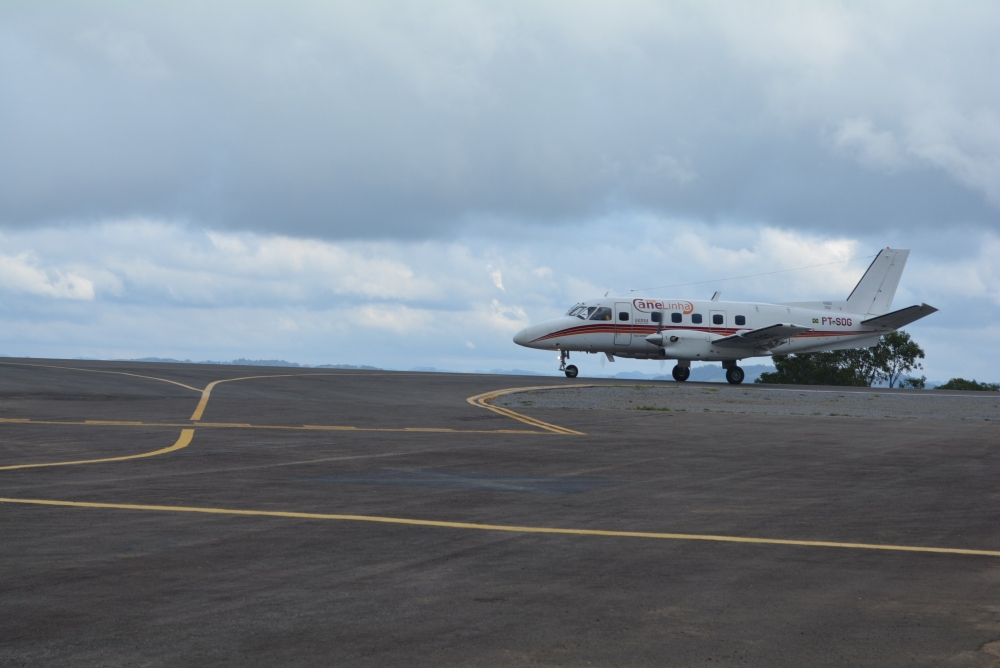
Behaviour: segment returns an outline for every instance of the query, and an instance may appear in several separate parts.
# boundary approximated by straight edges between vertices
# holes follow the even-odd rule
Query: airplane
[[[746,358],[869,347],[877,345],[882,335],[896,330],[939,310],[924,303],[889,312],[909,251],[888,248],[881,250],[846,300],[805,302],[773,303],[721,301],[719,291],[709,300],[606,297],[580,302],[568,310],[564,316],[526,327],[513,336],[514,343],[530,348],[559,351],[559,370],[574,379],[580,370],[567,362],[571,352],[605,355],[611,363],[616,357],[676,361],[671,374],[678,383],[689,379],[691,362],[721,362],[729,384],[741,384],[746,374],[737,362]]]

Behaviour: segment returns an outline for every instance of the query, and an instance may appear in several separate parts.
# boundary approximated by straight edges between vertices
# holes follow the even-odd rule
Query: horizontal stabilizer
[[[924,303],[924,304],[912,306],[889,313],[868,319],[861,322],[864,326],[895,330],[907,325],[931,314],[939,310]]]
[[[765,348],[774,347],[784,340],[805,332],[811,331],[811,328],[792,324],[779,324],[773,325],[741,333],[728,337],[717,339],[711,343],[713,347],[736,348]]]

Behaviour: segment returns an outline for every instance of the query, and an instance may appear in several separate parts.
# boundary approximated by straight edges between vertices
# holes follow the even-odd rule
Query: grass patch
[[[667,412],[671,410],[667,407],[659,407],[644,405],[636,408],[635,410],[656,411],[662,411]]]

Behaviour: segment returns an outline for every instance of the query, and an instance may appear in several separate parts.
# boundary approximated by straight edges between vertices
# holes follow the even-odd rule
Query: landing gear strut
[[[690,374],[690,367],[675,365],[672,371],[672,375],[675,381],[680,382],[684,382],[689,378]]]
[[[567,365],[566,362],[570,357],[569,351],[560,351],[559,359],[560,363],[559,370],[564,372],[568,378],[576,378],[579,372],[578,368],[574,365]]]
[[[738,384],[742,383],[745,377],[745,373],[743,369],[735,365],[726,369],[726,379],[731,384]]]

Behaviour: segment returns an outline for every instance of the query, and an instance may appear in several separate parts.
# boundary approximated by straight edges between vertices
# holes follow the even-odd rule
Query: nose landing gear
[[[567,365],[566,362],[570,357],[569,351],[560,351],[560,354],[558,358],[560,362],[559,370],[564,372],[568,378],[576,378],[579,372],[578,368],[574,365]]]

